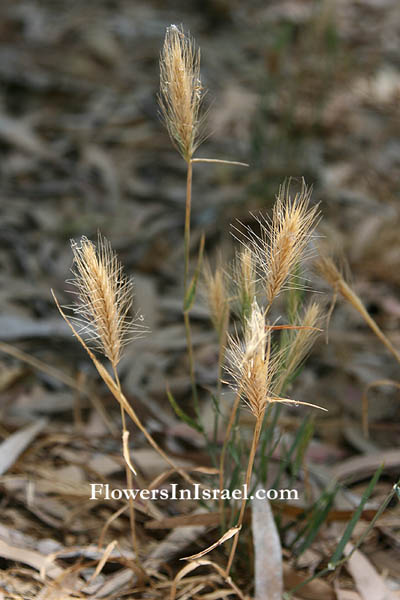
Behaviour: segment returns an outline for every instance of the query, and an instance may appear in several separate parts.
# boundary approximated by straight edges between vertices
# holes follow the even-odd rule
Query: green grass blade
[[[340,559],[346,545],[349,541],[353,532],[354,528],[361,516],[366,502],[370,496],[376,484],[379,479],[383,469],[383,465],[381,465],[375,473],[363,495],[359,504],[347,526],[343,535],[331,559],[330,564],[335,565]]]
[[[310,521],[306,528],[308,532],[304,540],[300,546],[296,551],[296,555],[299,556],[311,545],[315,538],[318,532],[325,521],[330,510],[332,506],[337,490],[338,489],[333,490],[333,491],[326,493],[326,497],[325,497],[321,507],[318,507],[313,517]]]
[[[167,396],[170,403],[174,411],[178,418],[200,433],[204,433],[202,426],[198,423],[191,417],[185,413],[177,403],[169,389],[167,389]]]

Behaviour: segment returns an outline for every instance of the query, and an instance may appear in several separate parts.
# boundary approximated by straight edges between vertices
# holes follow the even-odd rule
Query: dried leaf
[[[332,473],[334,477],[340,480],[345,479],[355,481],[365,477],[373,473],[378,469],[380,465],[384,464],[385,469],[394,469],[400,467],[400,451],[397,449],[390,449],[376,453],[354,457],[341,462],[336,466],[332,468]]]
[[[0,475],[3,475],[14,463],[25,449],[29,446],[32,441],[43,429],[47,423],[47,419],[42,419],[16,432],[8,437],[0,446]]]
[[[383,579],[378,573],[374,567],[361,551],[355,550],[346,563],[348,569],[354,580],[363,600],[395,600],[396,597],[386,585]],[[346,545],[345,553],[348,554],[352,551],[353,547],[350,543]]]
[[[122,441],[123,439],[123,454],[125,461],[129,468],[133,473],[135,475],[137,475],[137,473],[133,466],[130,458],[129,445],[129,431],[124,431]]]
[[[241,526],[237,527],[232,527],[226,532],[214,543],[205,549],[198,553],[194,555],[183,557],[179,560],[194,560],[202,557],[237,534],[241,530]]]
[[[53,559],[38,552],[22,547],[11,546],[4,541],[0,539],[0,556],[8,560],[15,561],[29,565],[40,572],[42,579],[46,575],[54,579],[60,577],[65,571],[53,563]]]
[[[325,600],[336,600],[336,596],[334,591],[330,585],[327,582],[320,579],[315,579],[302,586],[301,589],[297,593],[298,596],[306,600],[321,600],[322,598]],[[292,567],[285,563],[283,564],[285,590],[286,589],[291,589],[303,583],[303,581],[307,579],[307,575],[295,571]]]

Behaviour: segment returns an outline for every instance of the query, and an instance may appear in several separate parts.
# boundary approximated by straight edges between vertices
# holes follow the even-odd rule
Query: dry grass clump
[[[267,316],[272,303],[295,275],[304,256],[317,222],[317,207],[310,208],[309,203],[311,191],[303,184],[301,191],[292,201],[289,194],[289,185],[281,186],[270,223],[264,218],[257,219],[262,231],[259,237],[249,229],[243,250],[236,263],[234,274],[236,286],[239,291],[239,300],[243,318],[243,335],[230,336],[228,342],[228,371],[231,375],[236,389],[236,398],[229,421],[220,463],[220,469],[224,464],[227,444],[241,397],[246,402],[255,418],[255,422],[245,479],[246,486],[250,485],[253,468],[267,405],[277,402],[300,404],[321,408],[315,405],[279,397],[285,383],[309,350],[314,340],[319,313],[318,306],[314,303],[309,306],[299,324],[278,326],[267,323]],[[280,351],[272,350],[271,336],[275,329],[287,329],[296,333]],[[266,307],[261,308],[255,296],[257,285],[256,272],[258,272],[265,291]],[[232,566],[238,542],[238,534],[233,541],[226,569],[227,576]],[[246,501],[242,500],[237,526],[242,527]],[[250,292],[253,297],[250,305]]]
[[[94,243],[83,236],[78,244],[72,240],[71,245],[74,257],[72,271],[74,278],[68,281],[75,287],[78,300],[72,307],[75,322],[80,326],[80,333],[110,360],[111,364],[115,367],[119,363],[124,345],[134,338],[139,336],[144,330],[129,314],[132,304],[133,285],[131,280],[123,274],[122,266],[119,261],[109,242],[99,234],[97,249]]]
[[[160,91],[159,100],[162,114],[168,131],[172,141],[185,160],[189,162],[200,143],[199,129],[201,121],[199,116],[202,100],[204,96],[203,89],[200,78],[200,50],[196,49],[193,39],[180,28],[175,25],[170,25],[167,29],[163,47],[160,58]]]

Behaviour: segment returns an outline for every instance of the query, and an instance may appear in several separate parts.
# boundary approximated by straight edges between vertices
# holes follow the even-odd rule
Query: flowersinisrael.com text
[[[251,493],[245,484],[240,488],[231,490],[227,489],[210,489],[202,487],[200,484],[194,484],[192,488],[179,488],[177,484],[173,483],[167,488],[156,489],[120,488],[113,488],[109,484],[95,483],[90,484],[91,492],[90,499],[93,500],[101,499],[108,500],[136,499],[147,500],[216,500],[222,499],[227,500],[258,499],[279,500],[283,501],[288,500],[299,500],[299,492],[295,489],[258,489]]]

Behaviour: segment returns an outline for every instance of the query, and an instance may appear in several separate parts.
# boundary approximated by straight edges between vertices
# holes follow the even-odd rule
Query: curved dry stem
[[[190,484],[194,484],[194,481],[181,469],[173,462],[157,443],[149,433],[138,417],[121,390],[118,387],[103,365],[97,359],[93,353],[88,347],[82,338],[72,325],[63,311],[55,295],[53,290],[51,290],[53,298],[60,313],[79,341],[88,354],[95,366],[99,374],[110,391],[132,420],[144,435],[149,443],[172,468],[184,479]]]
[[[199,567],[208,565],[212,567],[226,582],[234,591],[240,600],[246,600],[245,596],[232,580],[219,565],[207,559],[200,558],[192,561],[188,564],[183,567],[176,575],[171,588],[170,596],[170,600],[175,600],[177,591],[177,586],[180,581],[188,574]]]
[[[240,403],[241,395],[241,389],[238,389],[230,416],[227,428],[225,434],[222,448],[220,457],[219,470],[219,489],[222,490],[224,486],[224,468],[226,452],[230,437],[234,422],[235,422],[237,411]],[[219,501],[219,507],[221,518],[221,522],[223,526],[225,525],[223,521],[224,521],[225,514],[224,510],[223,501],[220,494]]]
[[[345,300],[360,314],[371,329],[400,365],[400,353],[393,345],[368,312],[359,296],[354,291],[346,282],[332,259],[326,256],[320,256],[316,264],[317,268],[321,275],[332,287],[335,293],[340,293]]]

